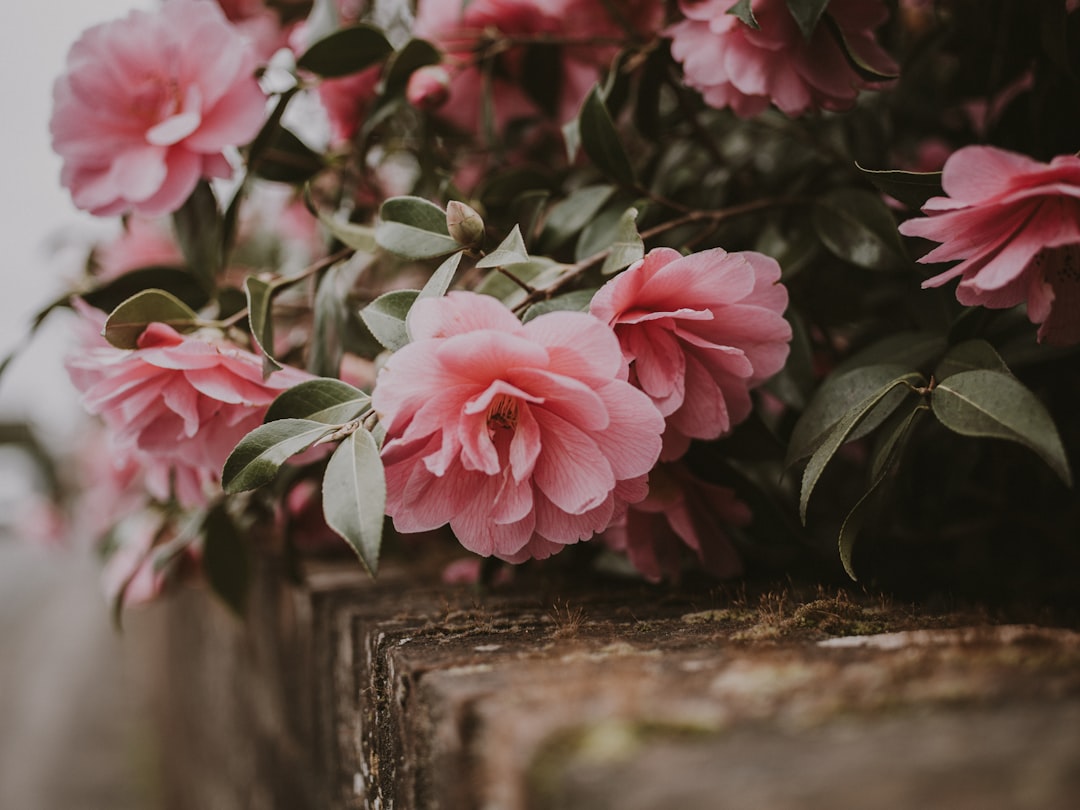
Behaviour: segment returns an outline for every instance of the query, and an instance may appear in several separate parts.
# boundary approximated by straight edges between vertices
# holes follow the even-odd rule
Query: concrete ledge
[[[908,808],[1073,808],[1080,788],[1080,634],[1051,622],[997,625],[981,612],[931,614],[840,594],[690,590],[675,592],[623,583],[577,585],[528,580],[480,596],[471,588],[442,586],[435,576],[390,567],[372,584],[348,561],[307,567],[303,585],[289,584],[265,562],[246,627],[204,593],[188,593],[166,609],[170,654],[168,806],[179,808],[315,808],[541,810],[560,808]]]

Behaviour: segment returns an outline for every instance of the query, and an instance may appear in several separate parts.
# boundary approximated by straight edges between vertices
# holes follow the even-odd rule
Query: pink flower
[[[749,390],[782,369],[788,354],[791,328],[782,316],[788,300],[786,289],[779,283],[780,268],[774,259],[755,252],[728,253],[719,248],[684,256],[669,248],[658,248],[605,284],[593,298],[589,311],[614,329],[630,368],[630,379],[648,395],[667,420],[663,460],[674,460],[685,452],[691,438],[713,439],[727,432],[751,412]]]
[[[484,80],[473,49],[490,36],[524,37],[547,36],[580,40],[582,44],[563,47],[559,67],[560,81],[555,93],[555,114],[560,121],[572,120],[593,84],[618,50],[611,44],[596,45],[589,40],[617,38],[626,35],[601,3],[590,0],[474,0],[467,4],[434,0],[419,0],[414,33],[430,40],[446,50],[446,62],[451,74],[448,102],[440,108],[440,117],[467,133],[481,131]],[[511,120],[523,118],[544,118],[546,113],[522,88],[521,81],[527,69],[524,48],[514,47],[501,53],[490,84],[496,129],[501,132]],[[644,32],[659,25],[662,4],[654,0],[639,0],[621,5],[631,23]]]
[[[60,180],[71,192],[75,205],[100,216],[134,212],[149,216],[168,214],[181,206],[201,177],[228,177],[232,172],[222,150],[252,140],[265,117],[265,98],[254,77],[256,54],[250,42],[230,25],[214,2],[169,3],[156,13],[133,11],[125,18],[88,29],[72,47],[67,57],[67,71],[54,84],[54,108],[50,126],[54,149],[64,161]]]
[[[677,579],[681,568],[683,550],[688,548],[696,555],[704,570],[719,578],[729,578],[742,573],[741,559],[724,529],[729,526],[746,526],[752,517],[749,508],[737,498],[732,489],[708,483],[697,478],[680,464],[659,464],[650,472],[648,498],[630,506],[624,519],[606,530],[603,537],[611,546],[627,554],[631,562],[646,579],[656,582],[664,578]]]
[[[387,512],[400,532],[420,532],[449,524],[464,547],[483,556],[493,555],[512,562],[544,557],[606,528],[627,504],[646,496],[646,475],[659,455],[663,420],[647,398],[626,381],[626,371],[616,339],[606,326],[584,313],[558,312],[542,315],[524,325],[496,299],[471,293],[453,292],[445,297],[418,300],[407,319],[414,341],[392,355],[378,376],[372,402],[388,434],[382,453],[388,485]]]
[[[127,219],[122,233],[95,251],[94,256],[97,264],[99,278],[112,279],[136,269],[154,266],[185,266],[185,260],[176,242],[168,228],[159,222],[141,217],[134,216]]]
[[[318,86],[318,94],[329,121],[332,142],[339,145],[347,143],[356,135],[370,105],[374,101],[381,73],[381,67],[377,65],[354,74],[338,78],[322,80]]]
[[[956,151],[944,165],[942,184],[947,196],[931,198],[922,208],[928,217],[908,220],[899,226],[902,234],[930,239],[942,243],[919,260],[923,263],[962,260],[957,265],[923,282],[923,287],[937,287],[958,276],[957,299],[964,305],[1006,309],[1026,301],[1028,318],[1039,325],[1038,340],[1063,346],[1080,342],[1080,156],[1058,156],[1048,164],[995,147],[971,146]]]
[[[428,65],[417,70],[410,76],[406,91],[406,98],[411,105],[422,110],[433,110],[443,105],[449,99],[450,75],[442,65]]]
[[[245,434],[259,425],[268,405],[284,389],[310,378],[306,373],[286,367],[263,381],[260,357],[238,348],[180,334],[167,325],[151,324],[139,339],[137,350],[121,350],[99,341],[68,358],[67,368],[87,410],[102,417],[111,436],[114,452],[135,458],[144,469],[146,487],[155,497],[165,501],[173,494],[182,505],[204,504],[208,490],[219,484],[221,467],[234,446]],[[83,306],[84,317],[102,322],[102,314]]]
[[[853,106],[859,90],[873,86],[854,71],[824,17],[808,42],[802,35],[784,0],[752,0],[752,9],[761,30],[755,30],[727,11],[734,5],[730,0],[680,0],[680,7],[686,19],[670,27],[667,32],[672,38],[672,56],[683,65],[686,83],[701,92],[707,104],[717,108],[729,107],[742,118],[759,114],[772,103],[789,116],[798,116],[817,109],[844,110]],[[839,28],[850,49],[878,73],[895,74],[898,65],[879,47],[871,32],[888,18],[888,12],[882,0],[831,0],[825,13]]]

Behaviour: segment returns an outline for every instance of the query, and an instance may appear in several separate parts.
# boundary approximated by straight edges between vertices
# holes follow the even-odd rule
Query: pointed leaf
[[[360,311],[360,316],[377,340],[387,349],[395,351],[408,343],[410,339],[407,331],[406,320],[409,311],[419,295],[417,290],[397,290],[381,295]]]
[[[272,299],[275,289],[272,284],[256,276],[248,276],[245,280],[245,290],[248,312],[248,316],[252,337],[263,354],[263,372],[264,378],[282,367],[272,356],[274,338],[273,323],[271,315]]]
[[[528,263],[530,259],[521,234],[519,226],[515,225],[510,233],[497,248],[475,264],[477,268],[484,269]]]
[[[927,408],[918,402],[907,414],[898,413],[894,415],[892,428],[876,449],[874,462],[871,474],[871,485],[847,515],[841,527],[838,539],[839,555],[845,571],[853,581],[858,581],[853,566],[853,557],[855,541],[866,519],[872,511],[881,487],[891,471],[895,469],[914,425]]]
[[[452,282],[461,260],[463,253],[459,251],[444,260],[421,289],[418,298],[435,297],[441,297],[446,294]]]
[[[424,66],[439,64],[442,59],[442,52],[428,41],[420,39],[411,39],[388,60],[384,74],[382,94],[386,96],[403,94],[413,72]]]
[[[249,550],[222,502],[210,509],[201,525],[204,537],[202,567],[211,588],[237,616],[244,614],[251,582],[251,564]]]
[[[578,118],[579,124],[581,147],[592,162],[599,170],[622,185],[631,186],[635,183],[634,170],[625,151],[614,123],[600,94],[600,89],[597,85],[590,93],[583,104]]]
[[[176,297],[162,290],[150,289],[136,294],[118,306],[106,319],[103,335],[114,346],[125,349],[133,349],[137,347],[139,337],[150,323],[164,323],[181,332],[190,331],[197,327],[199,319],[197,314]]]
[[[223,222],[215,194],[206,180],[199,182],[190,196],[172,216],[172,220],[178,244],[190,270],[207,291],[215,290],[217,276],[222,268]]]
[[[342,381],[331,378],[320,378],[298,384],[279,395],[270,406],[264,418],[265,423],[286,419],[301,419],[332,425],[342,425],[359,417],[370,408],[370,395]]]
[[[259,154],[257,160],[253,159],[250,164],[255,175],[267,181],[299,185],[304,183],[324,168],[323,158],[309,147],[288,129],[278,126]]]
[[[745,24],[755,30],[760,30],[760,26],[753,13],[751,0],[739,0],[725,12],[735,16]]]
[[[895,364],[905,365],[909,369],[923,368],[944,353],[948,345],[946,338],[940,332],[928,331],[902,331],[887,336],[859,350],[836,366],[832,374],[840,374],[866,365]]]
[[[1009,374],[991,370],[972,370],[954,374],[937,385],[931,395],[931,405],[935,415],[943,425],[957,433],[968,436],[1005,439],[1023,444],[1038,454],[1067,485],[1071,486],[1072,480],[1068,460],[1055,424],[1038,397]]]
[[[326,78],[346,76],[360,71],[384,60],[393,52],[393,48],[380,30],[371,26],[361,24],[340,29],[313,43],[297,60],[297,67]]]
[[[902,391],[921,380],[921,376],[913,373],[892,381],[850,409],[827,433],[821,443],[811,456],[804,471],[800,496],[800,517],[805,525],[809,499],[824,470],[837,451],[849,438],[856,427],[890,394],[895,390]],[[884,414],[883,419],[896,409],[907,395],[896,400],[889,413]]]
[[[832,375],[820,386],[796,424],[791,436],[785,467],[813,453],[831,429],[855,406],[910,371],[910,366],[888,363],[862,367],[845,373]]]
[[[934,374],[939,381],[943,381],[958,373],[974,370],[991,370],[1011,374],[1005,362],[991,344],[981,339],[974,339],[960,343],[948,351],[936,368]]]
[[[836,41],[850,67],[863,79],[869,82],[878,82],[891,80],[897,78],[897,73],[884,73],[880,71],[863,58],[862,54],[848,42],[843,31],[830,14],[825,16],[823,21],[829,33]],[[805,0],[810,3],[819,2],[823,0]],[[790,4],[795,0],[788,0]],[[827,4],[828,0],[824,0]]]
[[[638,212],[636,208],[631,207],[624,212],[620,218],[617,227],[614,240],[610,247],[610,251],[603,264],[601,271],[601,275],[610,275],[623,269],[644,257],[644,244],[637,229],[636,220]]]
[[[545,252],[556,250],[591,222],[615,191],[615,187],[607,184],[586,186],[576,190],[552,207],[547,215],[541,236],[541,247]]]
[[[460,250],[461,246],[450,236],[447,228],[445,211],[427,200],[416,197],[395,197],[384,202],[380,210],[380,221],[375,230],[375,238],[379,247],[408,259],[425,259],[446,255]]]
[[[361,251],[348,260],[334,265],[323,274],[318,284],[313,309],[313,322],[310,349],[308,355],[308,370],[321,377],[338,376],[342,356],[349,336],[349,330],[353,313],[347,302],[349,293],[360,276],[370,265],[372,258]]]
[[[942,172],[912,172],[893,170],[872,170],[864,168],[856,163],[856,167],[882,192],[915,209],[921,208],[929,198],[944,195],[942,187]]]
[[[788,9],[806,40],[810,40],[816,27],[830,0],[787,0]]]
[[[259,426],[242,439],[233,450],[225,463],[222,475],[222,485],[226,493],[232,494],[257,488],[273,481],[282,465],[292,456],[307,449],[317,441],[335,430],[334,426],[307,419],[283,419]]]
[[[367,430],[359,429],[346,438],[333,454],[327,467],[323,483],[323,502],[324,516],[328,526],[347,541],[372,576],[377,573],[382,537],[386,497],[385,473],[375,438]]]
[[[555,311],[574,311],[587,312],[593,296],[597,293],[597,288],[590,288],[577,290],[531,305],[525,312],[522,318],[522,322],[527,322],[540,315]]]
[[[898,232],[896,222],[879,195],[859,189],[841,189],[832,192],[819,199],[813,210],[813,221],[815,229],[827,249],[839,258],[865,268],[874,270],[905,269],[911,265]]]
[[[94,289],[80,294],[81,298],[92,306],[105,312],[110,312],[126,300],[140,292],[150,289],[157,289],[170,293],[189,307],[196,310],[206,305],[209,300],[207,293],[190,271],[182,267],[159,266],[148,266],[126,272]]]
[[[370,226],[353,223],[341,220],[329,213],[321,210],[316,207],[310,193],[310,187],[304,187],[304,200],[307,208],[331,234],[343,244],[363,253],[374,253],[377,247],[375,239],[375,229]]]

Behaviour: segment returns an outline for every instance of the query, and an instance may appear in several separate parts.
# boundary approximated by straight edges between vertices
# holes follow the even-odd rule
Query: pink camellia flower
[[[408,82],[406,92],[406,98],[411,105],[422,110],[434,110],[441,106],[449,99],[450,91],[450,76],[446,68],[441,65],[429,65],[420,68],[411,75]]]
[[[418,300],[407,318],[413,341],[392,355],[378,376],[372,402],[388,434],[382,451],[388,487],[387,510],[399,532],[420,532],[449,524],[464,547],[476,553],[515,562],[544,557],[606,528],[628,503],[646,497],[646,476],[660,452],[663,419],[646,396],[629,384],[618,343],[610,329],[584,312],[549,312],[524,325],[496,299],[472,293],[453,292],[444,297]]]
[[[960,304],[1005,309],[1026,301],[1029,320],[1039,325],[1038,340],[1064,346],[1080,342],[1080,156],[1057,156],[1049,164],[994,147],[972,146],[960,149],[949,158],[943,170],[942,185],[947,196],[930,198],[922,209],[929,217],[908,220],[900,225],[900,233],[942,243],[918,261],[926,263],[961,260],[959,264],[923,282],[923,287],[937,287],[960,276],[956,294]]]
[[[611,40],[627,36],[604,4],[590,0],[474,0],[467,4],[437,0],[419,0],[414,33],[439,45],[446,53],[446,66],[450,73],[449,101],[438,110],[442,118],[465,132],[481,131],[484,87],[487,83],[478,64],[475,49],[484,39],[503,37],[550,37],[565,44],[560,53],[559,85],[555,90],[555,113],[560,121],[571,120],[602,70],[618,50]],[[545,117],[545,112],[524,90],[521,83],[527,69],[525,48],[512,47],[501,52],[490,82],[495,125],[500,133],[513,119]],[[635,0],[618,4],[627,22],[643,34],[659,26],[663,7],[657,0]]]
[[[663,460],[675,460],[687,450],[691,438],[712,439],[724,434],[748,415],[751,409],[749,390],[782,369],[788,354],[792,328],[781,315],[789,302],[786,288],[779,283],[780,269],[775,260],[757,252],[728,253],[718,248],[684,256],[669,248],[658,248],[605,284],[594,296],[589,311],[614,329],[630,368],[630,379],[649,396],[666,419]]]
[[[728,12],[734,4],[728,0],[680,0],[679,6],[686,18],[668,29],[673,57],[683,65],[686,83],[701,92],[707,104],[717,108],[729,107],[742,118],[759,114],[772,103],[789,116],[799,116],[815,109],[844,110],[852,107],[860,89],[873,87],[852,68],[829,24],[823,19],[806,41],[789,10],[786,0],[752,0],[752,10],[761,29],[756,30]],[[884,75],[895,75],[898,66],[875,41],[872,31],[886,20],[889,14],[882,0],[831,0],[825,12],[837,26],[851,51],[877,72]]]
[[[179,247],[167,226],[162,222],[134,216],[125,221],[124,229],[118,236],[94,251],[98,271],[97,275],[102,279],[112,279],[136,269],[154,266],[185,266],[185,260]]]
[[[63,160],[61,179],[78,207],[103,216],[133,212],[152,217],[177,211],[202,177],[229,177],[232,170],[222,150],[251,141],[265,118],[265,97],[255,79],[256,55],[251,42],[231,26],[215,3],[203,0],[194,2],[170,2],[157,12],[132,11],[127,17],[88,29],[69,50],[66,72],[54,83],[54,107],[50,127],[54,149]]]
[[[629,507],[625,518],[607,529],[602,536],[612,547],[627,554],[632,564],[648,580],[656,582],[664,578],[677,579],[681,569],[683,552],[687,548],[696,555],[703,569],[717,578],[730,578],[742,573],[742,562],[724,527],[746,526],[752,520],[749,508],[736,497],[734,490],[700,480],[680,464],[658,464],[649,474],[649,497]]]
[[[143,468],[148,492],[164,501],[172,495],[185,507],[205,503],[209,489],[219,484],[222,466],[237,441],[260,424],[267,407],[281,391],[311,377],[304,372],[286,367],[263,380],[261,358],[236,347],[180,334],[165,324],[153,323],[140,336],[137,350],[123,350],[110,346],[101,339],[68,358],[67,369],[88,411],[104,419],[116,453],[133,456]],[[103,323],[103,314],[84,306],[81,311],[87,320]]]

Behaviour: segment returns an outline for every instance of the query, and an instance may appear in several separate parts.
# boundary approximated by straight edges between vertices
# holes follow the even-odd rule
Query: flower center
[[[1080,244],[1071,244],[1055,248],[1044,248],[1036,257],[1036,264],[1042,268],[1045,281],[1056,289],[1060,284],[1075,284],[1080,282]]]
[[[178,111],[181,105],[180,89],[177,80],[155,75],[147,75],[139,84],[131,98],[131,109],[134,115],[149,123],[155,123],[168,119]]]
[[[518,402],[516,398],[506,395],[499,395],[490,405],[487,415],[487,424],[489,432],[493,435],[496,429],[512,430],[516,427],[518,416]]]

